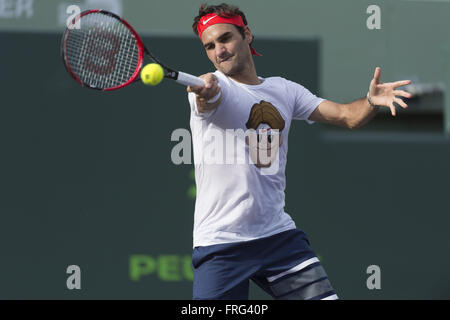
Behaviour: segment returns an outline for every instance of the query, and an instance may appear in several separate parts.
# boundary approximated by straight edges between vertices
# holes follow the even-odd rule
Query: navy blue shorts
[[[307,235],[299,229],[293,229],[267,237],[250,241],[195,247],[192,259],[194,270],[193,299],[216,299],[247,300],[249,296],[249,283],[250,279],[274,298],[279,299],[313,300],[324,299],[330,300],[338,298],[333,289],[324,270],[315,254],[312,250]]]

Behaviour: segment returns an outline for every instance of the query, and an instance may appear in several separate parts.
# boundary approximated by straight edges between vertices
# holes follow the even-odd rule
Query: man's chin
[[[235,67],[231,61],[225,61],[221,63],[220,62],[217,66],[216,64],[216,68],[224,74],[228,76],[231,76],[235,74],[236,72]]]
[[[237,73],[236,72],[233,68],[229,68],[223,67],[219,65],[219,67],[217,69],[223,73],[224,75],[228,76],[232,76]]]

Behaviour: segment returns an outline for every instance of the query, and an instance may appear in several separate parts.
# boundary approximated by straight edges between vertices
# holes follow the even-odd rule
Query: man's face
[[[228,76],[230,76],[244,71],[251,57],[249,46],[251,39],[251,34],[247,27],[245,39],[243,37],[235,26],[230,24],[216,24],[209,27],[202,33],[201,40],[203,45],[210,60],[218,70]]]

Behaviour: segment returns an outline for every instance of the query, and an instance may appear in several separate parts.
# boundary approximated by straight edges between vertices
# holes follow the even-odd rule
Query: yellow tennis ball
[[[141,70],[141,74],[140,74],[142,82],[145,84],[154,86],[160,83],[162,80],[164,76],[164,71],[162,67],[159,64],[155,63],[150,63],[152,64],[148,64]]]

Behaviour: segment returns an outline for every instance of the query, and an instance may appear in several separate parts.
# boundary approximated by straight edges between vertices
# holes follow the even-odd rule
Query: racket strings
[[[80,29],[74,29],[70,30],[66,40],[65,49],[66,61],[72,71],[84,84],[101,89],[116,87],[124,84],[132,77],[139,66],[139,48],[136,39],[131,31],[119,20],[114,17],[98,12],[84,15],[80,19]]]

